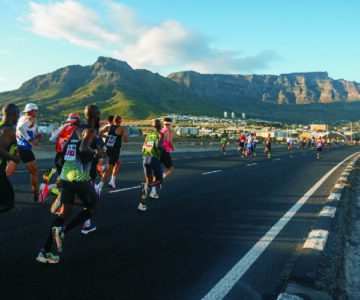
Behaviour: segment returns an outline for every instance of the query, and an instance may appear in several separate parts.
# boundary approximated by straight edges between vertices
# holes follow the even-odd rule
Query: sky
[[[172,72],[192,70],[202,73],[241,74],[279,74],[299,72],[327,71],[331,78],[360,82],[360,16],[360,1],[356,0],[341,1],[325,0],[185,0],[178,1],[160,0],[122,0],[63,0],[41,1],[0,0],[0,92],[16,89],[24,82],[35,76],[51,72],[68,65],[92,65],[100,55],[125,61],[135,69],[144,68],[165,76]]]

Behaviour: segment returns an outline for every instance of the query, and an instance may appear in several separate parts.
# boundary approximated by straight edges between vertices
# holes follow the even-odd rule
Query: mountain
[[[168,78],[186,87],[200,98],[212,104],[230,111],[247,113],[251,117],[263,119],[303,122],[316,121],[360,120],[360,83],[341,80],[335,80],[329,77],[327,72],[317,72],[282,74],[278,76],[272,75],[238,75],[204,74],[190,71],[169,74]]]
[[[166,113],[185,113],[197,115],[214,115],[221,116],[224,110],[233,111],[237,113],[245,112],[249,117],[272,120],[279,120],[291,122],[306,122],[320,120],[327,121],[360,119],[360,83],[331,79],[326,72],[297,73],[276,75],[238,75],[202,74],[191,71],[173,73],[165,77],[147,70],[131,68],[126,62],[100,56],[93,65],[87,66],[74,65],[62,68],[54,72],[39,76],[27,81],[17,90],[0,93],[0,103],[13,102],[23,106],[29,102],[37,103],[43,116],[55,118],[62,118],[71,111],[80,112],[86,104],[97,103],[104,114],[119,114],[126,118],[137,119],[149,118]]]
[[[41,114],[50,117],[62,117],[71,112],[81,112],[86,105],[96,103],[101,109],[103,116],[110,114],[119,114],[127,118],[138,119],[151,118],[165,113],[174,112],[196,114],[200,113],[212,115],[219,113],[217,109],[201,100],[186,88],[167,78],[143,69],[134,70],[125,62],[100,56],[93,65],[84,67],[77,65],[65,67],[48,74],[38,76],[22,84],[19,89],[8,92],[0,93],[0,103],[13,102],[23,107],[27,102],[33,102],[39,105]]]

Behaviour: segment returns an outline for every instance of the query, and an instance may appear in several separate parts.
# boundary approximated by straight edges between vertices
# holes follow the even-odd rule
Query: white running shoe
[[[113,190],[116,189],[115,181],[109,181],[109,185]]]
[[[55,264],[59,262],[60,261],[60,257],[51,253],[52,252],[47,252],[47,253],[43,250],[41,250],[38,255],[36,259],[36,261],[41,262],[39,263],[44,263]]]
[[[144,204],[140,202],[137,209],[139,212],[145,212],[147,210],[147,206]]]
[[[159,195],[157,193],[155,188],[151,190],[150,195],[149,193],[150,198],[157,199],[159,198]]]
[[[100,184],[95,184],[94,187],[97,195],[99,198],[102,190],[102,188],[98,185]]]

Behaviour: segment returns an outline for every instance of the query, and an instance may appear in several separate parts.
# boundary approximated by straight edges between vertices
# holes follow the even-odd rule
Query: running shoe
[[[141,212],[145,212],[147,210],[147,206],[144,204],[140,202],[137,208],[138,211]]]
[[[115,181],[109,181],[109,185],[113,190],[116,189]]]
[[[49,185],[46,183],[42,183],[40,186],[40,192],[39,192],[42,196],[43,201],[45,202],[47,198],[49,190]]]
[[[102,189],[99,185],[100,184],[95,184],[94,187],[97,195],[100,199],[100,196]]]
[[[50,191],[53,195],[58,196],[60,194],[60,190],[57,188],[52,188]]]
[[[85,235],[86,235],[92,232],[96,231],[97,227],[96,226],[92,224],[93,225],[88,226],[84,226],[86,225],[82,226],[82,228],[81,233]]]
[[[52,232],[54,240],[55,239],[58,251],[58,252],[62,252],[63,250],[63,241],[65,237],[64,228],[65,227],[52,227]]]
[[[159,198],[159,194],[158,196],[156,189],[152,189],[149,195],[150,197],[150,198],[154,199],[158,199]]]
[[[148,185],[145,183],[141,183],[141,200],[146,200],[146,199],[148,195]]]
[[[36,259],[36,261],[40,262],[41,263],[55,264],[59,262],[60,261],[60,257],[55,255],[50,252],[47,252],[47,253],[43,250],[41,250],[38,255]]]
[[[43,180],[47,182],[49,182],[52,176],[56,171],[56,169],[52,168],[48,169],[47,169],[44,174],[43,176]]]

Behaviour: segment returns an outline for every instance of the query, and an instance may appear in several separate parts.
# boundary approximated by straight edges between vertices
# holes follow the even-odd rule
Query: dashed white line
[[[281,158],[277,158],[273,159],[273,161],[279,161],[280,159]]]
[[[341,197],[341,194],[339,193],[331,193],[329,197],[328,196],[328,200],[335,200],[340,201]]]
[[[206,173],[201,173],[201,175],[207,175],[216,173],[221,172],[223,171],[221,170],[214,170],[216,171],[204,172]]]
[[[245,166],[253,166],[259,164],[257,163],[250,163]]]
[[[296,213],[325,181],[345,162],[358,153],[355,153],[339,163],[329,171],[293,205],[273,227],[247,252],[245,256],[241,258],[229,272],[203,297],[203,300],[212,300],[223,299],[248,270],[252,266],[273,240],[281,231],[293,217]]]
[[[309,234],[309,235],[305,243],[304,244],[303,248],[313,249],[321,251],[323,251],[324,248],[328,237],[329,231],[325,230],[312,230]]]
[[[320,213],[320,216],[323,217],[327,217],[334,218],[336,213],[336,207],[328,206],[324,206]]]
[[[126,188],[118,189],[110,191],[108,192],[111,193],[115,193],[129,190],[141,188],[140,184],[139,186],[130,187]]]

